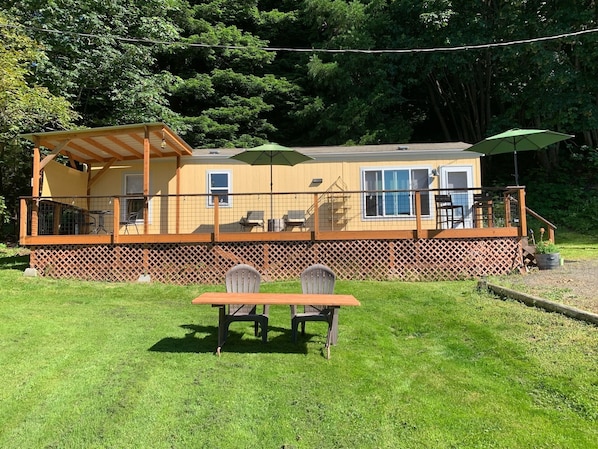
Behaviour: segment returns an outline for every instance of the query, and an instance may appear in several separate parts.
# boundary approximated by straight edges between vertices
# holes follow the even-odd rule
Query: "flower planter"
[[[551,253],[547,254],[535,254],[536,263],[539,269],[542,270],[554,269],[560,266],[560,253]]]

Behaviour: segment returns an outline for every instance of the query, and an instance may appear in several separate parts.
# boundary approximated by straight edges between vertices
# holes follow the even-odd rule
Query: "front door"
[[[443,191],[442,193],[450,194],[454,205],[459,205],[463,206],[465,215],[463,223],[457,227],[472,227],[472,221],[471,210],[473,202],[473,196],[470,190],[457,190],[460,189],[467,189],[472,187],[473,171],[471,166],[445,166],[440,168],[440,186]]]

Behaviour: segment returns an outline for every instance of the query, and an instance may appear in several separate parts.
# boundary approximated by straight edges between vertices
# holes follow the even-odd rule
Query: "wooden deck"
[[[211,207],[206,207],[207,195],[172,195],[147,197],[146,202],[153,205],[137,222],[128,226],[123,224],[125,197],[21,198],[20,245],[88,244],[93,245],[118,244],[220,243],[234,242],[364,240],[457,238],[522,237],[527,235],[525,197],[523,187],[498,192],[488,218],[483,221],[478,216],[479,212],[473,203],[467,206],[465,217],[452,226],[440,225],[432,205],[421,206],[424,192],[416,191],[410,193],[413,199],[413,213],[404,215],[367,217],[363,209],[363,197],[370,192],[343,192],[343,210],[337,207],[338,192],[328,193],[299,193],[275,194],[279,210],[274,212],[275,217],[299,205],[307,212],[303,226],[270,228],[270,224],[277,225],[283,219],[263,220],[260,226],[248,227],[241,222],[247,210],[263,209],[263,194],[228,194],[231,207],[222,207],[216,196]],[[425,198],[433,198],[433,192],[425,192]]]
[[[507,206],[495,203],[496,214],[490,222],[476,224],[473,208],[465,223],[449,229],[436,229],[434,214],[422,213],[420,192],[414,192],[415,217],[368,221],[361,216],[354,222],[329,219],[323,194],[310,194],[310,205],[305,206],[308,218],[304,226],[287,230],[268,231],[266,225],[258,229],[244,230],[237,221],[247,210],[256,210],[260,203],[243,202],[240,196],[235,199],[236,210],[220,208],[217,199],[209,210],[210,217],[196,218],[205,209],[204,197],[194,204],[189,197],[168,197],[169,210],[176,210],[175,214],[160,222],[153,216],[146,216],[136,224],[136,228],[123,229],[120,196],[107,199],[89,198],[62,200],[24,197],[21,201],[21,244],[31,248],[31,265],[40,275],[59,278],[66,277],[91,280],[134,282],[142,275],[149,275],[152,281],[179,284],[203,283],[218,284],[223,282],[226,271],[236,264],[244,263],[257,267],[265,281],[297,279],[304,268],[314,263],[327,263],[343,279],[400,280],[410,281],[462,279],[504,274],[523,268],[522,242],[527,235],[525,202],[523,187],[501,191],[500,198],[514,195],[516,200]],[[104,230],[97,231],[97,217],[92,226],[86,222],[89,211],[109,209],[111,213],[105,215]],[[345,192],[346,197],[355,196],[355,203],[348,206],[358,211],[364,192]],[[45,208],[52,212],[42,218],[40,205],[51,200],[55,206]],[[65,215],[80,217],[75,225],[65,225]],[[154,213],[167,200],[154,198]],[[283,207],[297,210],[293,201]],[[297,202],[299,193],[287,194]],[[188,225],[189,216],[194,220],[193,228]],[[64,229],[80,233],[61,234]],[[282,204],[283,193],[277,198]],[[182,203],[197,205],[183,207]],[[197,221],[209,223],[197,225]]]

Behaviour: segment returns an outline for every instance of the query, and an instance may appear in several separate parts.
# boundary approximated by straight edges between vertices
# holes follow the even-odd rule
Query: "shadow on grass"
[[[0,255],[0,270],[6,270],[11,269],[23,271],[29,267],[30,260],[29,255],[20,255]]]
[[[243,339],[244,333],[230,330],[225,344],[222,351],[233,353],[288,353],[307,354],[307,345],[300,342],[294,345],[291,341],[291,331],[285,328],[268,326],[269,335],[267,344],[262,343],[261,336]],[[189,331],[183,338],[167,337],[152,345],[148,350],[156,352],[185,353],[216,353],[217,344],[218,326],[203,326],[188,324],[179,326]],[[271,339],[270,332],[281,332]]]

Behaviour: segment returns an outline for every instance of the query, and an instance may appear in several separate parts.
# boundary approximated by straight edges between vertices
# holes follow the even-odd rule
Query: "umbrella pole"
[[[515,185],[518,186],[519,186],[519,180],[518,167],[517,156],[517,152],[516,150],[513,152],[514,156],[514,167],[515,171],[514,175],[515,179]]]

